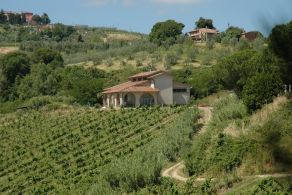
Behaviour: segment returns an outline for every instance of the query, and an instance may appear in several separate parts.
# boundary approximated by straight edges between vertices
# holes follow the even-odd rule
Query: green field
[[[125,109],[109,111],[93,109],[68,109],[49,112],[41,111],[31,111],[27,113],[21,113],[1,116],[0,121],[0,132],[1,136],[0,149],[1,158],[0,177],[0,185],[1,193],[14,193],[57,192],[61,189],[70,189],[84,181],[89,182],[99,174],[102,170],[108,164],[115,158],[119,158],[129,154],[159,137],[186,108],[180,107],[171,108],[167,107],[164,108],[154,107],[153,108]]]

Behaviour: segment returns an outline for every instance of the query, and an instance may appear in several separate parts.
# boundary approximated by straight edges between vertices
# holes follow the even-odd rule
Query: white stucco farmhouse
[[[157,104],[162,105],[171,105],[175,104],[180,105],[187,104],[190,98],[190,87],[187,85],[173,81],[173,77],[169,73],[165,71],[153,71],[149,72],[143,72],[130,77],[128,82],[123,83],[103,90],[103,107],[135,107],[147,105],[153,105]]]

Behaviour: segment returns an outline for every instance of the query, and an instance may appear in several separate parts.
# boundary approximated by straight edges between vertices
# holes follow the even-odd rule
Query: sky
[[[184,33],[192,30],[195,26],[195,22],[200,17],[213,19],[214,26],[220,31],[224,31],[229,25],[243,28],[247,31],[258,30],[267,35],[274,24],[285,23],[292,20],[292,0],[0,0],[0,9],[7,11],[30,11],[37,14],[47,13],[50,17],[53,23],[59,22],[70,25],[82,24],[97,27],[114,27],[125,30],[144,33],[149,33],[153,25],[157,22],[164,21],[168,19],[172,19],[185,24]]]

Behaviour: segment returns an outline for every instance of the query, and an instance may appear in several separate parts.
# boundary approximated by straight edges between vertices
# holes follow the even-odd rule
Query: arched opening
[[[124,106],[129,107],[134,107],[135,105],[135,98],[134,94],[130,93],[128,94],[126,94],[123,99],[124,99],[123,102],[124,102]]]
[[[154,97],[150,94],[143,94],[140,99],[140,105],[143,106],[149,106],[154,105],[155,101],[154,102]]]

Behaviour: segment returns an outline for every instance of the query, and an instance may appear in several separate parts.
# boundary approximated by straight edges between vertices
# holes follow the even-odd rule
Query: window
[[[185,88],[177,88],[172,90],[174,91],[172,92],[177,93],[187,93],[187,89]]]
[[[143,106],[150,106],[154,104],[155,103],[154,100],[153,96],[149,94],[143,94],[145,95],[141,96],[140,101],[140,105]]]
[[[124,96],[124,105],[127,107],[131,107],[135,106],[135,96],[131,93],[127,94]]]

